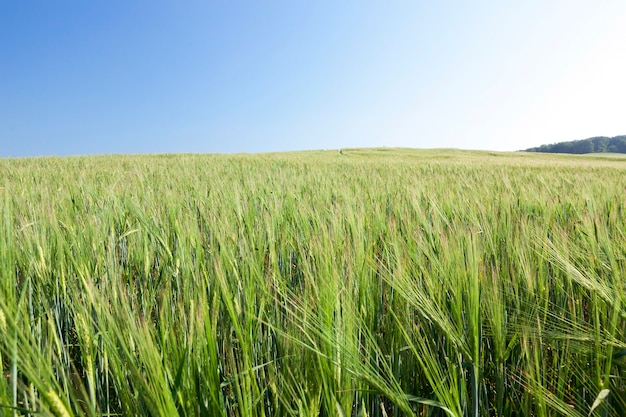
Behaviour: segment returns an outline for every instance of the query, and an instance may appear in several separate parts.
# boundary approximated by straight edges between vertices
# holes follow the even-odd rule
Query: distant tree
[[[594,152],[607,152],[607,149],[610,138],[606,137],[597,137],[591,138],[592,142],[593,140]]]
[[[626,153],[626,136],[619,136],[611,138],[609,146],[613,146],[614,149],[613,152],[622,153]]]
[[[577,140],[579,141],[574,141],[572,144],[572,148],[571,152],[577,154],[582,154],[593,153],[594,149],[594,145],[592,140]]]
[[[525,150],[528,152],[558,153],[578,154],[599,153],[603,152],[626,153],[626,135],[611,138],[607,137],[595,137],[587,139],[543,145]]]

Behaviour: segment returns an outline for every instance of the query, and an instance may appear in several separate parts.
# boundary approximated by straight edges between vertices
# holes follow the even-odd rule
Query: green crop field
[[[444,150],[352,149],[345,150],[249,155],[175,155],[0,159],[0,415],[119,416],[617,416],[626,416],[626,156],[572,156]]]

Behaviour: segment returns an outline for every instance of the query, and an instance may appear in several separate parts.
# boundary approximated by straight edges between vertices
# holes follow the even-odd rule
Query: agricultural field
[[[35,415],[76,416],[472,416],[625,416],[626,408],[626,155],[584,156],[444,150],[352,149],[251,155],[162,155],[0,159],[0,416]]]

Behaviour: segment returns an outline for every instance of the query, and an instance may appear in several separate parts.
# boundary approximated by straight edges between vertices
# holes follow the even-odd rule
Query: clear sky
[[[626,0],[529,0],[525,1],[329,0],[100,1],[1,0],[0,5],[0,156],[184,152],[255,152],[352,147],[394,147],[514,150],[560,141],[626,134]]]

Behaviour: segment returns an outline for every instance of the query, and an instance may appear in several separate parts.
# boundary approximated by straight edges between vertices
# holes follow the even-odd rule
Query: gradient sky
[[[376,1],[360,0],[158,1],[20,1],[0,1],[0,156],[63,155],[113,153],[207,152],[255,152],[352,147],[394,147],[514,150],[560,141],[626,134],[626,1],[531,0],[527,1]]]

